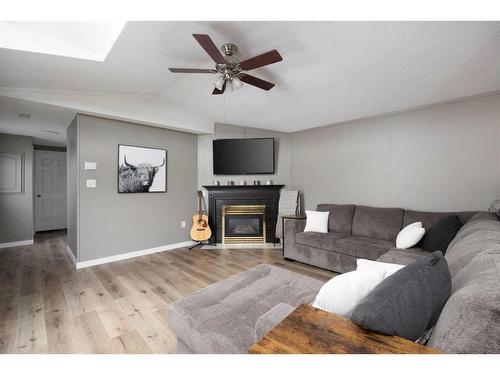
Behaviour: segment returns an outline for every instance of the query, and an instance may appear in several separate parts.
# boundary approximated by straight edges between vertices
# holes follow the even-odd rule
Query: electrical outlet
[[[181,221],[181,228],[185,228],[186,226],[186,222],[185,221]]]

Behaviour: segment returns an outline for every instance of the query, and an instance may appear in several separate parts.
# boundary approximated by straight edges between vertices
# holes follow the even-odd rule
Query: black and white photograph
[[[162,149],[125,145],[119,145],[118,160],[118,193],[149,193],[166,192],[167,188],[166,184],[167,156],[167,151]]]

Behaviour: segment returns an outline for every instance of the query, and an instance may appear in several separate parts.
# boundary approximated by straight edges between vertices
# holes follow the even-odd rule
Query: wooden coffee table
[[[388,336],[364,330],[349,320],[344,318],[315,308],[309,305],[301,305],[264,337],[250,348],[249,352],[255,354],[391,354],[436,354],[440,352],[436,350],[396,336]]]

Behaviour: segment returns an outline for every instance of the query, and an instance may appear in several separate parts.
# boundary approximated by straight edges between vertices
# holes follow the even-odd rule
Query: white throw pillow
[[[408,225],[399,232],[396,239],[396,247],[399,249],[405,249],[410,248],[414,246],[421,240],[425,233],[425,229],[422,226],[422,222],[417,222]]]
[[[399,270],[405,266],[397,264],[390,263],[386,263],[375,261],[364,259],[357,259],[357,270],[361,271],[372,270],[378,270],[386,273],[385,274],[384,278],[386,278]]]
[[[328,233],[328,220],[330,212],[325,212],[306,210],[306,224],[304,232],[313,232]]]
[[[345,317],[350,318],[355,306],[375,288],[384,278],[386,272],[379,270],[366,270],[360,271],[356,270],[342,274],[333,278],[322,286],[313,304],[313,307]]]

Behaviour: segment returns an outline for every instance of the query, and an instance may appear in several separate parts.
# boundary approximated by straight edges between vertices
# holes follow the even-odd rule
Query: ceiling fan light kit
[[[215,62],[215,69],[168,68],[172,73],[203,73],[220,74],[214,84],[215,87],[212,93],[214,95],[223,94],[226,90],[235,91],[242,87],[244,83],[254,86],[267,91],[274,87],[274,83],[266,81],[248,74],[246,72],[257,68],[275,63],[283,60],[281,56],[277,50],[273,50],[249,59],[240,62],[233,56],[238,49],[237,46],[231,43],[227,43],[222,46],[220,51],[209,36],[205,34],[193,34],[193,36],[207,53]],[[221,51],[224,53],[225,57],[222,55]]]

